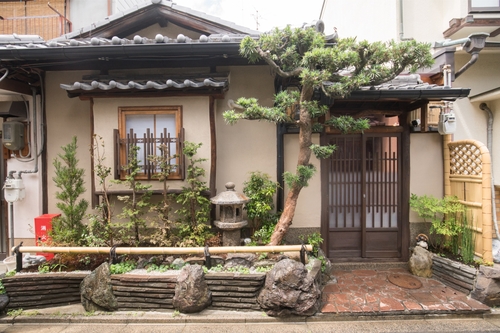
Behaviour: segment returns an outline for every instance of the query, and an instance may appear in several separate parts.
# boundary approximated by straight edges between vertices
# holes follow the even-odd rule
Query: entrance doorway
[[[334,261],[362,261],[366,259],[397,259],[402,257],[402,219],[401,204],[402,164],[401,133],[365,133],[352,135],[329,135],[326,139],[329,144],[335,144],[337,148],[333,155],[323,164],[328,169],[323,171],[326,183],[323,187],[327,202],[324,207],[328,209],[326,216],[327,229],[327,245],[328,257]]]

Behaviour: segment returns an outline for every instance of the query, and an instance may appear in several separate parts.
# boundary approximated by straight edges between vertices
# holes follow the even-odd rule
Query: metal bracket
[[[16,255],[16,272],[20,272],[22,269],[23,264],[22,261],[22,252],[20,252],[20,248],[23,244],[23,242],[20,242],[20,244],[14,248],[14,252]]]
[[[116,246],[111,247],[110,252],[110,264],[115,264],[119,261],[118,260],[116,253],[116,247],[118,246],[114,245]]]
[[[207,244],[204,249],[205,262],[205,266],[209,269],[211,269],[211,259],[209,251],[209,248]]]
[[[300,257],[301,262],[304,266],[306,264],[305,261],[306,249],[304,244],[303,243],[301,244]]]

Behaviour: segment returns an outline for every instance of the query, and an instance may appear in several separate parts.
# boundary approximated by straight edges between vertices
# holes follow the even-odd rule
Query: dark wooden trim
[[[217,149],[216,134],[215,111],[215,99],[210,95],[209,102],[209,113],[210,135],[210,144],[211,148],[210,165],[209,187],[210,193],[210,197],[215,197],[217,191],[216,187],[217,163]],[[216,209],[210,209],[210,218],[213,222],[216,218]],[[211,206],[214,208],[214,205]]]
[[[32,95],[32,91],[30,85],[27,83],[23,83],[6,78],[4,80],[0,81],[0,89],[27,95]]]
[[[94,123],[94,100],[90,99],[89,103],[90,109],[90,132],[91,166],[91,172],[90,170],[91,178],[91,190],[94,194],[96,190],[95,185],[95,163],[93,155],[94,155],[94,136],[95,132]],[[95,196],[92,196],[91,201],[91,206],[92,208],[96,207],[97,203],[96,199],[95,201]]]
[[[120,179],[120,157],[119,159],[120,154],[119,131],[118,129],[113,129],[113,145],[114,149],[113,158],[114,170],[113,175],[115,180],[116,180]]]
[[[457,18],[459,19],[454,19],[450,21],[450,27],[443,32],[443,37],[448,38],[465,27],[475,27],[479,28],[489,26],[500,26],[500,18],[474,18],[474,21],[469,23],[466,22],[466,18]]]
[[[328,187],[329,171],[330,173],[328,159],[321,159],[320,164],[321,190],[321,219],[320,230],[321,236],[324,240],[321,246],[321,248],[326,256],[328,256],[329,250],[329,214],[328,195],[329,197]],[[328,135],[324,132],[320,134],[320,143],[323,147],[328,144]]]
[[[410,155],[410,130],[408,122],[408,114],[403,114],[399,119],[400,124],[403,126],[404,130],[401,136],[402,175],[401,184],[401,201],[400,205],[401,209],[401,235],[402,237],[401,242],[402,246],[401,253],[403,262],[409,259],[410,234],[409,221],[409,210],[410,188],[410,168],[411,164]]]
[[[40,79],[43,84],[41,86],[41,102],[42,122],[43,122],[42,126],[43,130],[41,134],[43,136],[42,140],[44,144],[42,148],[43,153],[41,154],[42,172],[42,186],[43,190],[42,199],[42,213],[47,215],[48,211],[48,180],[47,163],[48,165],[47,156],[47,138],[48,140],[47,129],[46,104],[46,100],[45,95],[46,95],[45,82],[45,72],[41,72]]]
[[[217,160],[217,149],[216,134],[215,111],[215,102],[214,98],[210,95],[209,102],[209,113],[210,135],[210,140],[211,140],[210,144],[211,148],[210,167],[210,174],[209,185],[211,196],[216,196],[216,182]]]

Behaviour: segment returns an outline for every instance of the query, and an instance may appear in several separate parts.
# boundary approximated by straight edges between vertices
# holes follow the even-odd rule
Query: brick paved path
[[[389,274],[411,275],[407,270],[400,268],[390,268],[385,270],[360,269],[349,271],[336,271],[332,274],[337,278],[337,283],[330,283],[325,286],[322,295],[321,313],[356,314],[394,313],[399,314],[458,313],[476,313],[489,312],[490,308],[460,292],[453,289],[434,279],[415,277],[422,282],[422,287],[418,289],[408,289],[400,287],[390,282],[387,277]]]

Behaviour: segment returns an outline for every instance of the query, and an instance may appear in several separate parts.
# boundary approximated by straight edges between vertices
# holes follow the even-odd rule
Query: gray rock
[[[200,265],[188,265],[183,267],[177,278],[177,283],[175,289],[175,294],[173,298],[173,304],[174,308],[183,313],[192,313],[201,311],[210,305],[212,301],[211,297],[211,293],[205,280],[203,269]]]
[[[408,263],[409,267],[409,271],[414,275],[427,278],[432,277],[432,253],[423,248],[417,245],[413,250],[412,255]]]
[[[108,263],[103,263],[94,271],[86,277],[83,280],[80,285],[81,300],[82,304],[86,311],[90,312],[95,311],[112,311],[117,309],[117,301],[112,290],[109,265]]]
[[[2,313],[4,312],[6,308],[9,303],[10,299],[8,295],[6,294],[1,294],[0,297],[0,313]]]
[[[289,259],[285,259],[278,262],[271,271],[267,274],[265,285],[258,296],[257,301],[263,310],[270,316],[286,316],[290,315],[311,316],[317,312],[320,304],[320,297],[321,293],[318,281],[318,275],[321,271],[321,262],[315,259],[312,264],[313,268],[309,272],[302,263]]]
[[[489,267],[481,266],[476,281],[475,288],[470,296],[475,299],[491,307],[495,307],[500,305],[500,282],[498,278],[500,272],[500,268],[496,267]]]
[[[256,257],[256,255],[252,253],[228,253],[226,259],[226,260],[233,259],[237,258],[244,259],[251,262],[255,261]]]
[[[241,266],[249,268],[252,266],[252,262],[247,260],[243,258],[233,258],[231,259],[226,259],[224,266],[226,268],[238,267]]]
[[[171,264],[174,269],[181,269],[185,264],[184,260],[181,258],[177,258],[171,263],[173,264]]]

